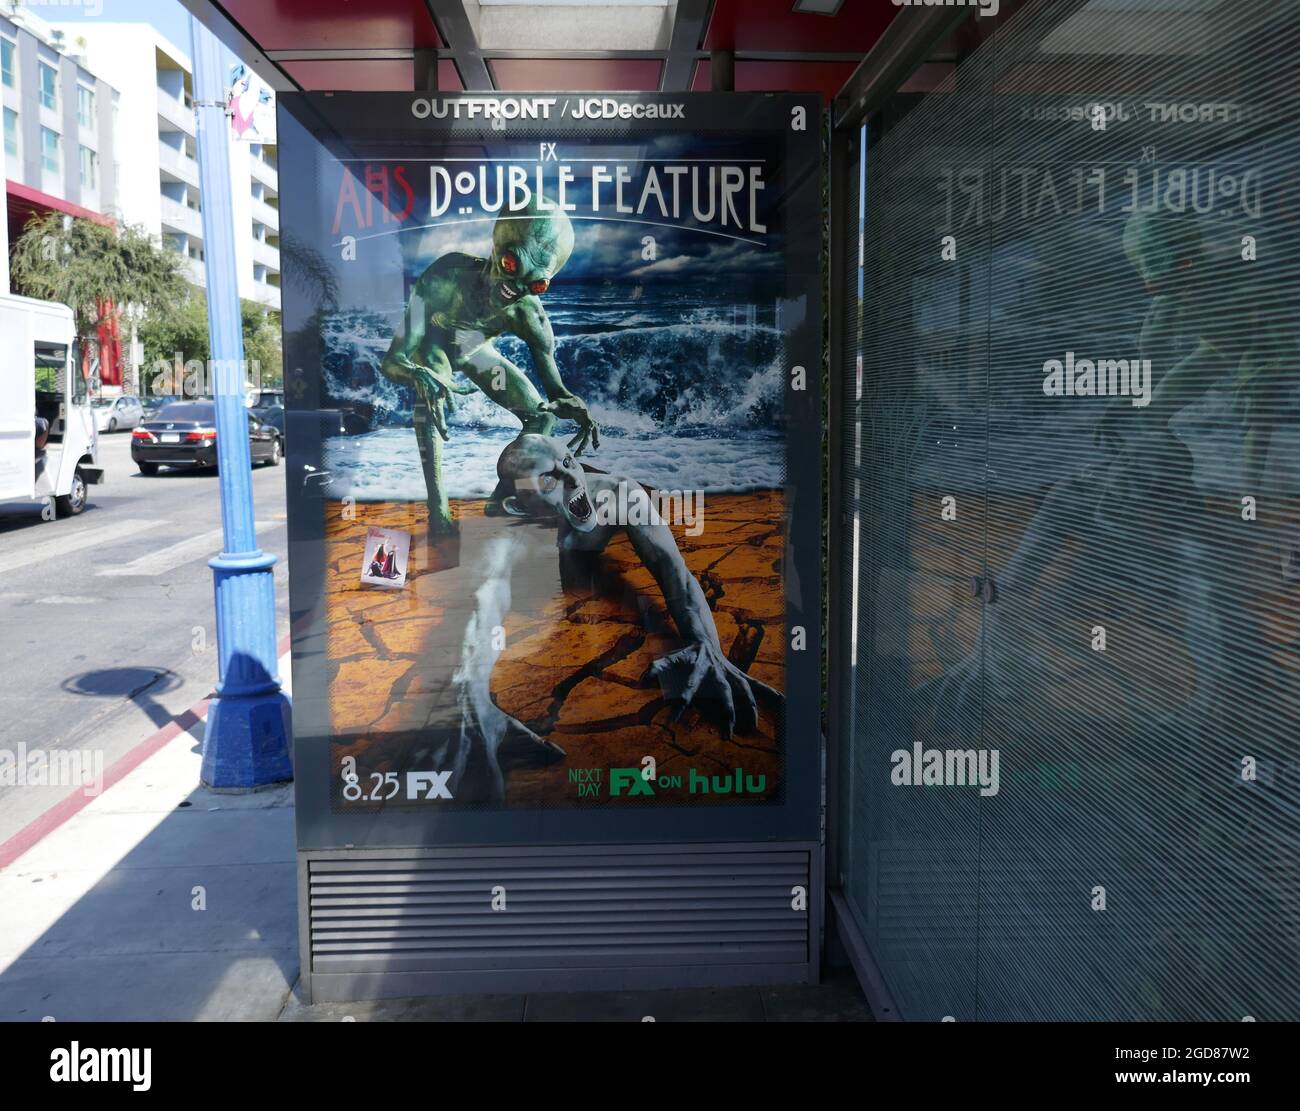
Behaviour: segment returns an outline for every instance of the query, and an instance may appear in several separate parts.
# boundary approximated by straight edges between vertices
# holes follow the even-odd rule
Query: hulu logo
[[[760,794],[766,789],[766,776],[762,774],[756,776],[744,775],[742,768],[737,768],[729,775],[701,776],[694,769],[690,770],[688,784],[690,794]]]

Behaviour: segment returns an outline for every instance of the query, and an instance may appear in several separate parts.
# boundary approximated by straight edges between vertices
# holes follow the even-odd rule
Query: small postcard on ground
[[[361,576],[361,583],[388,588],[400,588],[405,586],[411,540],[410,534],[403,531],[370,526],[367,533]]]

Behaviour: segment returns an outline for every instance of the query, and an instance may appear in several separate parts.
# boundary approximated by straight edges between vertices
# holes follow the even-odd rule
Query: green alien
[[[456,395],[480,391],[521,419],[523,433],[551,434],[557,419],[572,419],[579,427],[569,446],[577,453],[600,447],[599,430],[584,402],[565,387],[556,363],[554,332],[540,299],[569,258],[575,241],[572,224],[562,209],[542,208],[535,197],[525,206],[504,211],[493,227],[493,249],[488,260],[453,251],[438,258],[420,276],[410,296],[403,328],[394,336],[380,369],[392,381],[413,387],[417,398],[413,419],[427,491],[429,537],[434,540],[456,535],[442,476],[442,441],[449,438],[447,419]],[[548,398],[544,401],[525,373],[499,353],[490,341],[505,331],[523,338]],[[500,490],[488,501],[488,513],[500,513]],[[457,370],[474,384],[462,387],[452,381]]]
[[[1190,461],[1168,422],[1220,380],[1231,386],[1244,434],[1243,476],[1254,486],[1262,480],[1274,431],[1290,380],[1287,340],[1278,321],[1281,298],[1247,276],[1251,269],[1237,255],[1219,250],[1215,256],[1203,242],[1197,220],[1191,214],[1135,212],[1123,230],[1123,249],[1153,298],[1138,340],[1140,352],[1156,364],[1156,380],[1150,408],[1136,415],[1122,404],[1113,403],[1099,429],[1099,440],[1115,433],[1125,419],[1163,467],[1176,454]]]

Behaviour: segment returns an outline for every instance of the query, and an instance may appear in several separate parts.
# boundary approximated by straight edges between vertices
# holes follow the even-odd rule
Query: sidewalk
[[[566,994],[463,996],[308,1006],[299,999],[293,794],[290,785],[246,795],[215,794],[197,786],[204,721],[190,716],[142,741],[134,752],[136,765],[74,813],[67,802],[15,847],[25,851],[0,871],[0,1021],[148,1020],[335,1021],[343,1020],[506,1021],[639,1021],[648,1016],[660,1021],[870,1021],[870,1013],[850,973],[818,986]]]

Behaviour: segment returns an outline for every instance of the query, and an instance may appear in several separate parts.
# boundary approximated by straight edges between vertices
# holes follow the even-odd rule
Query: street
[[[206,561],[221,549],[221,520],[216,471],[164,471],[152,478],[140,475],[130,457],[130,433],[100,434],[99,454],[106,482],[90,488],[89,506],[80,517],[43,521],[37,504],[0,502],[0,624],[6,635],[5,665],[0,675],[0,748],[15,751],[21,741],[30,750],[80,749],[101,754],[105,769],[142,739],[210,693],[217,678],[212,575]],[[284,467],[256,466],[253,485],[259,545],[280,559],[275,568],[278,640],[288,633]],[[0,844],[69,793],[70,787],[0,786]]]

